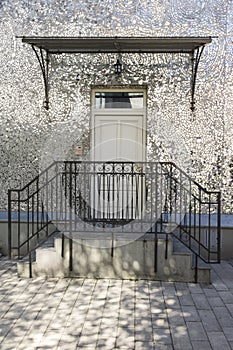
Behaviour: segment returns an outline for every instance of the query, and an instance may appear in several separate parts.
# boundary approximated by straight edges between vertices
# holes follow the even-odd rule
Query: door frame
[[[138,116],[142,116],[142,146],[143,150],[142,155],[142,160],[140,161],[145,161],[147,154],[146,155],[147,149],[147,134],[146,136],[147,116],[146,110],[147,102],[147,91],[146,87],[133,87],[135,88],[129,87],[116,87],[116,88],[109,86],[104,87],[93,87],[91,91],[91,116],[90,127],[91,125],[90,142],[91,150],[94,149],[95,144],[95,137],[94,133],[95,127],[95,115],[113,115],[118,116],[123,115],[128,116],[132,115]],[[95,109],[95,92],[138,92],[143,93],[143,108],[109,108]],[[94,157],[91,151],[91,161],[95,161]]]

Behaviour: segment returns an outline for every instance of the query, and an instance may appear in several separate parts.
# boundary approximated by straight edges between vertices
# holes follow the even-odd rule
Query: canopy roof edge
[[[43,49],[51,54],[68,53],[147,53],[191,53],[195,50],[212,42],[212,37],[193,37],[189,36],[185,37],[56,37],[22,36],[22,42],[32,45],[40,49]]]

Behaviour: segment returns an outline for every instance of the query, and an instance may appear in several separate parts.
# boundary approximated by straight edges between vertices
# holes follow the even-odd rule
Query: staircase
[[[193,254],[184,249],[170,237],[167,242],[163,234],[159,234],[156,241],[151,234],[146,234],[134,241],[131,236],[106,237],[106,233],[100,234],[96,237],[92,234],[79,233],[73,241],[64,237],[64,253],[61,257],[62,247],[62,234],[58,233],[45,244],[36,249],[36,254],[35,259],[32,263],[31,270],[32,277],[76,277],[99,278],[128,279],[148,279],[166,281],[196,282],[209,284],[211,281],[210,273],[211,274],[210,266],[204,263],[196,269],[193,263]],[[18,262],[18,276],[26,278],[30,277],[29,262],[25,260]],[[69,267],[72,260],[72,268]],[[156,262],[156,272],[155,269],[155,260]]]
[[[221,202],[220,192],[207,191],[172,162],[142,162],[138,163],[128,162],[54,162],[27,185],[20,189],[10,189],[8,194],[9,222],[9,257],[12,258],[12,251],[18,258],[18,273],[20,277],[72,277],[138,279],[152,279],[156,280],[210,283],[210,269],[208,264],[220,262]],[[41,244],[41,238],[45,238],[46,243]],[[17,222],[13,221],[16,216]]]

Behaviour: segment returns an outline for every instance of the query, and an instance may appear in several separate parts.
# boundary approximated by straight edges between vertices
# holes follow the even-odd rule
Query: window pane
[[[113,92],[109,91],[111,92],[96,92],[95,95],[95,108],[99,109],[112,108],[143,108],[143,92]]]

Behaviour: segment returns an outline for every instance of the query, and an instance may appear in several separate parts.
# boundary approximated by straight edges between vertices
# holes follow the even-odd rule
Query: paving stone
[[[233,318],[226,307],[214,307],[213,310],[218,321],[222,327],[233,327]]]
[[[189,291],[190,289],[191,294],[201,294],[203,293],[203,289],[202,289],[200,284],[190,283],[188,285]]]
[[[233,304],[233,294],[231,292],[227,291],[221,291],[220,290],[219,295],[225,304]]]
[[[186,322],[189,334],[191,341],[198,340],[207,340],[207,336],[205,331],[201,322]]]
[[[155,328],[157,329],[153,329],[153,334],[154,340],[157,345],[157,343],[164,344],[172,344],[172,340],[171,335],[170,328]]]
[[[135,350],[155,350],[155,346],[153,342],[147,342],[149,341],[145,342],[137,341],[135,343]]]
[[[223,332],[209,332],[208,335],[209,340],[213,350],[229,350],[231,349],[229,344]]]
[[[198,310],[199,314],[204,327],[207,332],[214,332],[221,331],[221,328],[219,323],[213,311],[211,310]]]
[[[78,342],[78,347],[83,348],[81,347],[86,347],[88,346],[93,348],[91,349],[95,349],[97,343],[98,335],[98,334],[94,335],[81,335]]]
[[[77,344],[71,341],[72,342],[61,341],[58,345],[57,349],[55,350],[76,350],[77,348]]]
[[[224,305],[223,300],[219,297],[208,297],[208,301],[211,307],[225,306]]]
[[[134,337],[135,335],[135,341],[150,342],[154,341],[153,340],[153,338],[152,327],[150,328],[148,328],[140,330],[135,330]]]
[[[225,305],[230,313],[233,318],[233,304],[225,304]]]
[[[168,326],[168,318],[167,313],[161,313],[159,314],[153,314],[152,317],[151,322],[152,320],[152,327],[155,328],[167,328]]]
[[[186,321],[200,321],[200,317],[197,310],[192,306],[182,306],[182,313],[185,320]]]
[[[193,350],[212,350],[212,348],[209,342],[210,341],[206,341],[200,340],[202,341],[193,341],[191,342],[193,347]]]
[[[109,337],[107,338],[99,338],[97,342],[96,348],[99,349],[114,349],[116,345],[116,338],[114,337]]]
[[[183,315],[182,310],[178,310],[167,309],[168,319],[170,325],[173,326],[183,326],[185,325],[185,321]]]
[[[118,329],[115,325],[115,327],[112,327],[100,328],[99,333],[99,338],[105,339],[106,338],[116,337],[118,333]],[[132,330],[134,329],[133,327]]]
[[[155,346],[155,350],[174,350],[174,349],[173,345],[169,344],[157,343],[156,341]]]
[[[201,309],[202,310],[206,310],[210,309],[210,306],[206,297],[204,294],[197,293],[193,293],[195,294],[192,294],[192,299],[193,297],[195,307],[199,310]]]
[[[151,315],[147,316],[149,317],[135,318],[135,329],[145,328],[150,327],[151,329],[152,325],[152,321],[153,322],[151,318]]]
[[[232,341],[233,343],[233,327],[224,327],[223,330],[224,334],[228,341]]]
[[[171,333],[173,344],[175,350],[193,350],[192,346],[188,333],[187,327],[185,326],[173,326],[169,329],[171,329]]]
[[[191,294],[184,294],[186,295],[182,295],[178,297],[179,299],[180,305],[183,306],[193,306],[194,304],[193,298],[192,298]]]
[[[135,339],[133,335],[131,335],[126,337],[124,336],[118,336],[116,339],[116,348],[121,348],[125,347],[134,349],[134,341]]]

